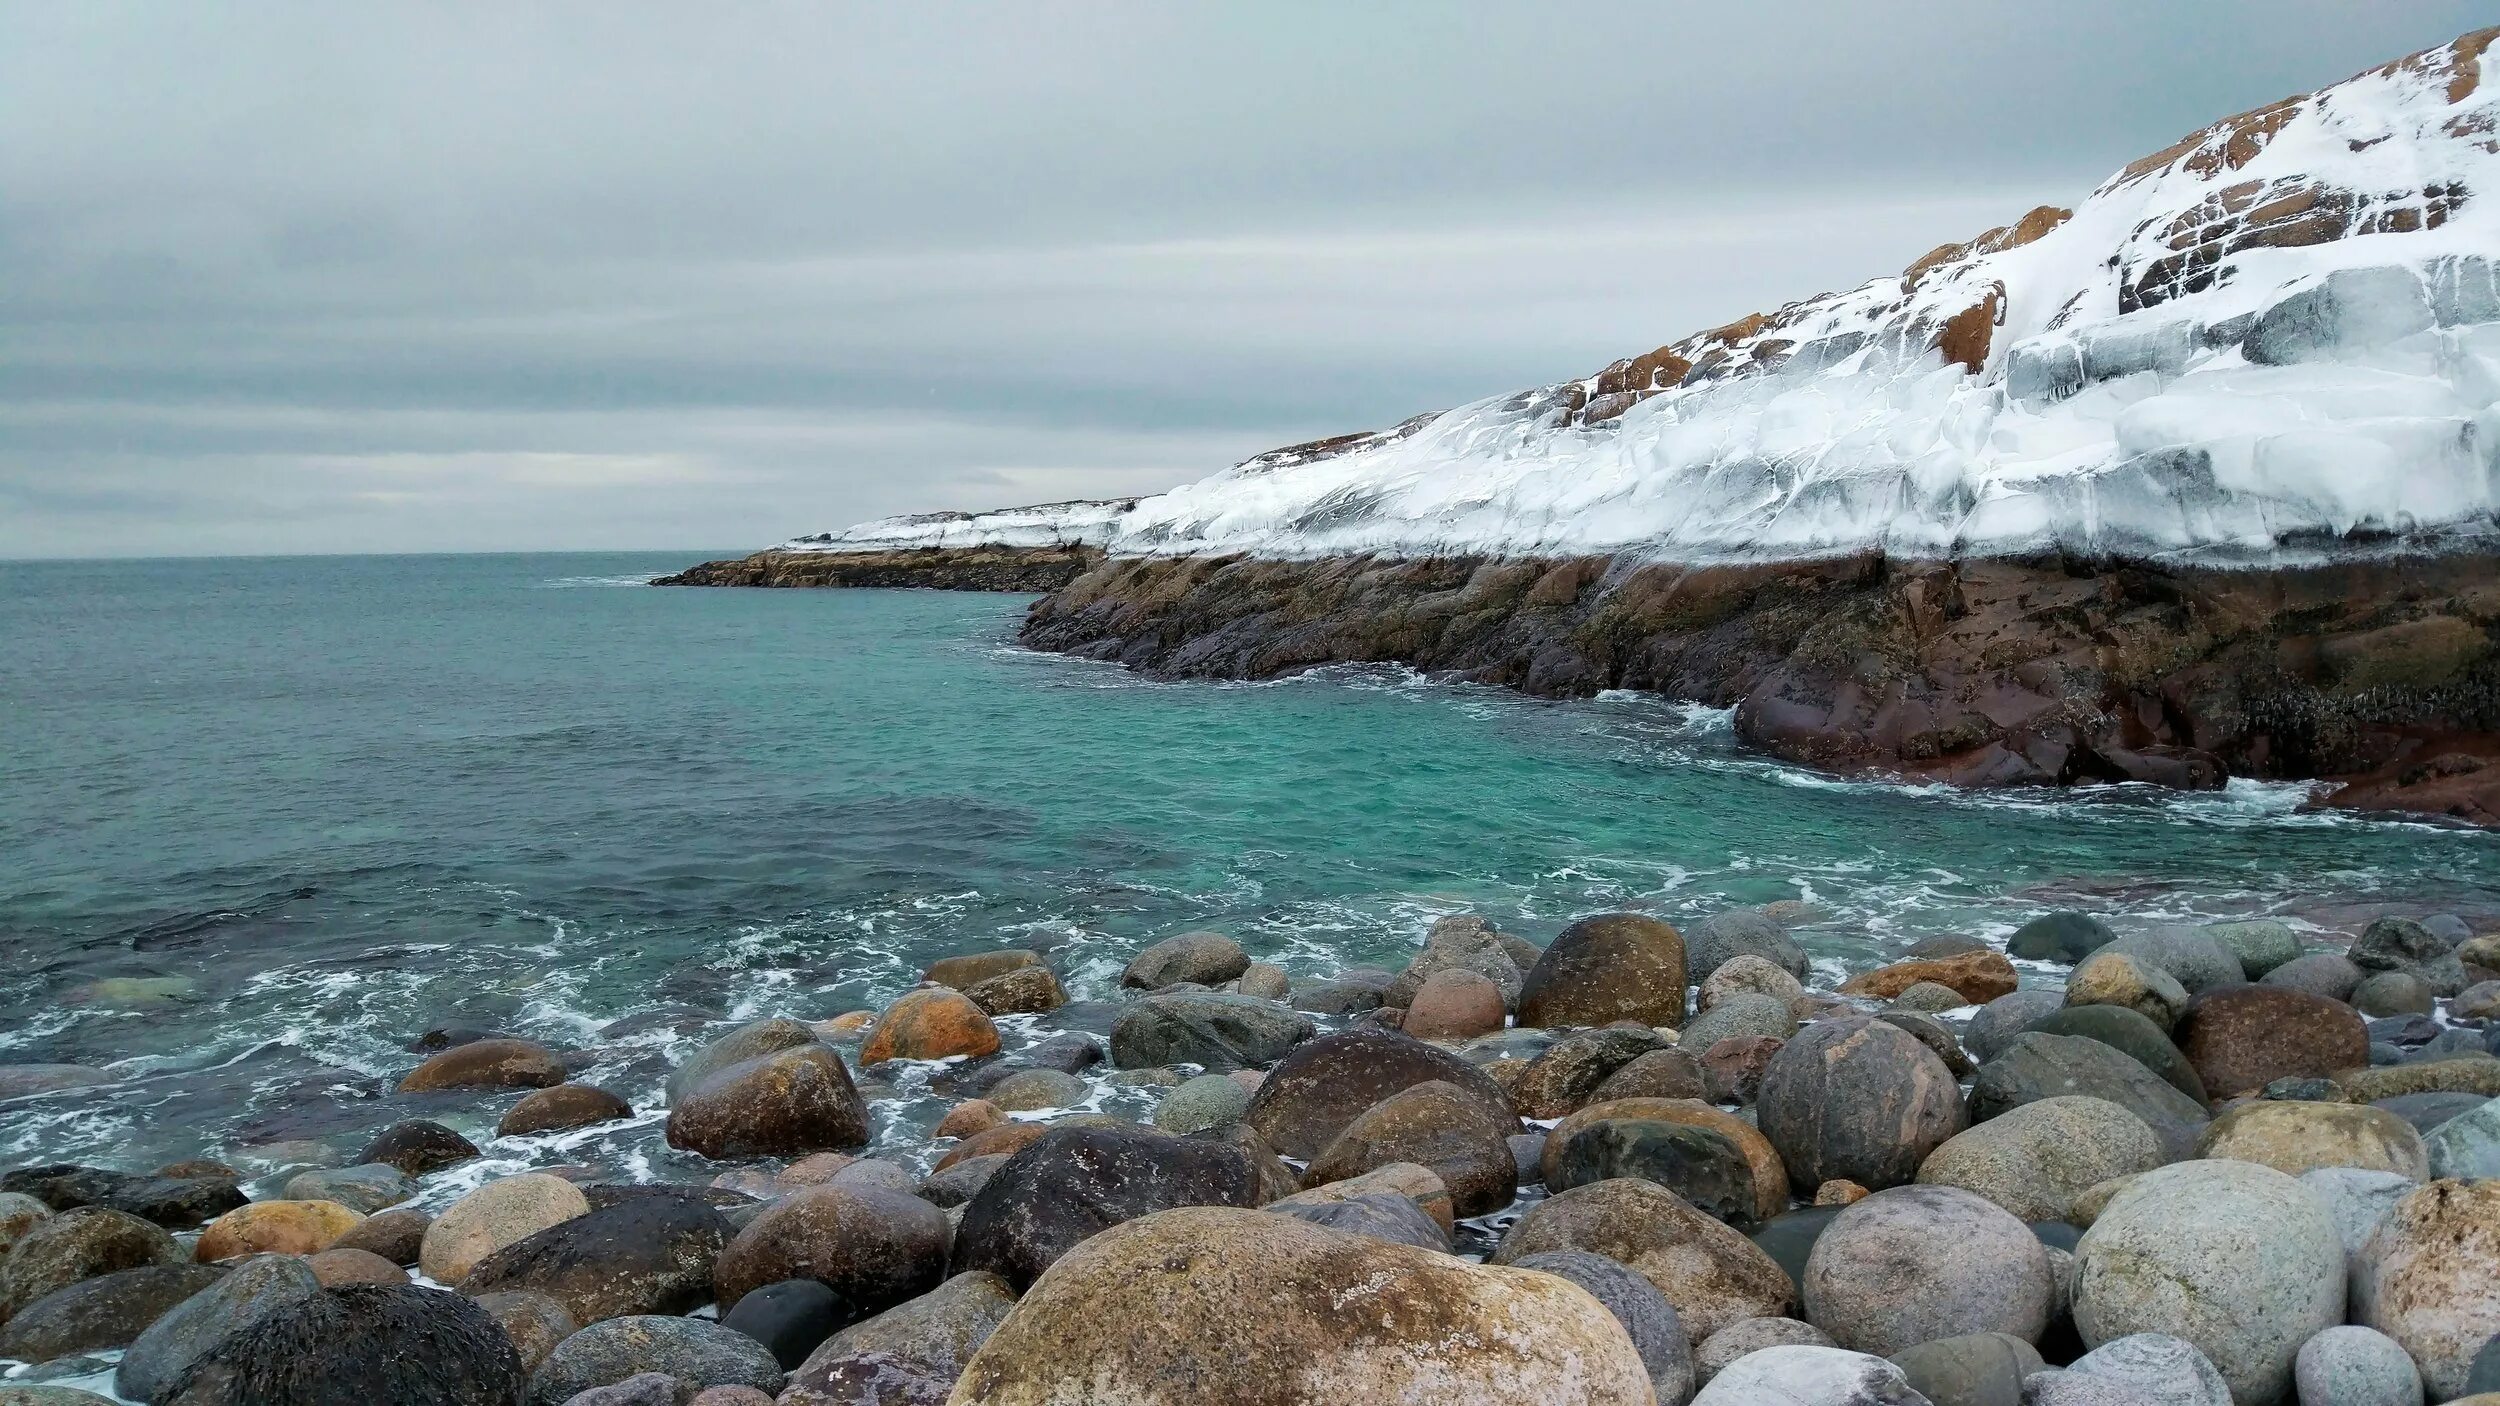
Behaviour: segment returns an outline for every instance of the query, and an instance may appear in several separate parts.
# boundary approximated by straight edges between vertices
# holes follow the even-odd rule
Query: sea
[[[721,1169],[665,1147],[661,1083],[675,1060],[740,1021],[779,1013],[815,1020],[892,1001],[938,956],[1013,945],[1043,948],[1080,999],[1111,998],[1127,959],[1162,936],[1213,929],[1300,978],[1403,962],[1436,917],[1473,912],[1541,943],[1578,916],[1628,908],[1686,923],[1726,907],[1798,900],[1799,936],[1829,979],[1939,933],[1998,939],[2043,911],[2080,907],[2122,928],[2271,914],[2327,940],[2387,911],[2500,919],[2500,838],[2475,830],[2310,810],[2305,787],[2244,782],[2196,796],[2129,786],[1984,794],[1815,775],[1746,753],[1724,713],[1627,693],[1559,703],[1382,668],[1334,668],[1276,682],[1162,682],[1016,645],[1025,596],[891,591],[655,589],[644,583],[704,552],[0,563],[0,1062],[93,1065],[113,1083],[0,1102],[0,1167],[67,1161],[130,1169],[216,1156],[278,1187],[292,1169],[344,1161],[388,1123],[427,1116],[466,1132],[487,1156],[427,1183],[432,1202],[522,1167],[585,1167],[606,1178],[703,1181]],[[510,1095],[396,1095],[423,1035],[481,1029],[537,1039],[638,1109],[633,1121],[532,1138],[493,1135]],[[873,1076],[878,1152],[923,1166],[946,1071],[915,1065]],[[1160,1093],[1095,1070],[1091,1107],[1142,1114]],[[1010,1047],[1055,1033],[1049,1016],[1007,1020]]]

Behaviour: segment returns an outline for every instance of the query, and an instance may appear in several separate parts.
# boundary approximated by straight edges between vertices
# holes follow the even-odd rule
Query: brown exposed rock
[[[1769,1140],[1752,1123],[1697,1100],[1634,1098],[1594,1103],[1559,1121],[1547,1136],[1541,1162],[1541,1176],[1550,1185],[1560,1175],[1563,1150],[1572,1135],[1593,1124],[1612,1119],[1638,1119],[1683,1124],[1725,1136],[1743,1156],[1752,1173],[1755,1194],[1754,1219],[1768,1219],[1787,1205],[1790,1179],[1780,1157]]]
[[[518,1039],[490,1038],[459,1045],[432,1056],[403,1078],[398,1087],[400,1092],[418,1092],[459,1088],[541,1088],[564,1083],[567,1074],[559,1058],[538,1044]]]
[[[966,995],[945,986],[924,986],[907,993],[885,1009],[859,1054],[863,1066],[895,1058],[926,1060],[993,1054],[1001,1047],[998,1033],[989,1016]]]
[[[2257,1091],[2280,1077],[2320,1078],[2369,1064],[2369,1036],[2363,1018],[2345,1003],[2287,987],[2257,984],[2231,984],[2207,989],[2189,1002],[2173,1037],[2212,1100],[2220,1101]]]
[[[1701,1055],[1705,1078],[1705,1091],[1710,1101],[1749,1104],[1755,1102],[1763,1074],[1784,1043],[1781,1038],[1759,1035],[1729,1037],[1715,1042]]]
[[[1573,1188],[1535,1205],[1511,1228],[1491,1260],[1505,1265],[1548,1250],[1587,1250],[1623,1264],[1649,1279],[1674,1307],[1692,1341],[1700,1341],[1732,1323],[1753,1318],[1785,1316],[1795,1299],[1795,1286],[1776,1261],[1738,1231],[1698,1211],[1669,1190],[1638,1178],[1618,1178]]]
[[[867,1108],[839,1055],[818,1043],[766,1053],[709,1071],[678,1095],[665,1126],[669,1145],[716,1158],[797,1154],[863,1146],[868,1140]]]
[[[1852,978],[1839,988],[1843,994],[1868,996],[1888,1000],[1921,983],[1932,983],[1950,988],[1971,1004],[1982,1004],[2017,989],[2018,977],[2009,960],[2002,954],[1989,949],[1945,958],[1899,962]]]
[[[932,1137],[965,1139],[1005,1124],[1005,1113],[989,1100],[974,1098],[955,1104],[933,1129]]]
[[[1518,1121],[1502,1103],[1449,1082],[1431,1081],[1399,1091],[1355,1118],[1311,1163],[1303,1179],[1306,1187],[1347,1180],[1392,1164],[1410,1163],[1430,1168],[1448,1188],[1459,1217],[1483,1215],[1508,1205],[1516,1193],[1516,1165],[1506,1139],[1521,1129]]]
[[[1434,1080],[1453,1084],[1507,1109],[1506,1096],[1488,1075],[1454,1054],[1395,1031],[1357,1028],[1302,1043],[1274,1068],[1255,1093],[1243,1120],[1283,1156],[1307,1160],[1320,1154],[1355,1119],[1376,1104],[1401,1090]]]
[[[1674,1028],[1683,1023],[1687,985],[1685,948],[1681,937],[1671,925],[1646,915],[1619,912],[1578,921],[1559,934],[1527,974],[1520,999],[1518,1023],[1523,1026],[1598,1026],[1625,1019]]]
[[[1038,1122],[1005,1122],[966,1137],[939,1160],[933,1170],[942,1171],[958,1163],[982,1156],[1013,1153],[1037,1141],[1049,1130],[1048,1125]]]
[[[1047,967],[1036,965],[1000,973],[977,982],[965,989],[965,997],[983,1012],[991,1016],[1046,1013],[1067,1004],[1068,996],[1058,976]]]
[[[949,956],[932,963],[922,976],[924,982],[966,990],[989,978],[1013,971],[1042,965],[1040,955],[1027,949],[1012,948],[992,951]]]
[[[1430,1040],[1466,1040],[1502,1029],[1506,1020],[1502,992],[1494,981],[1478,973],[1448,967],[1426,977],[1408,1007],[1400,1028],[1416,1038]]]
[[[261,1253],[309,1255],[329,1248],[365,1217],[336,1201],[259,1201],[225,1213],[205,1226],[193,1251],[196,1261],[207,1263]]]
[[[1948,364],[1958,364],[1974,376],[1986,369],[1995,328],[2001,319],[2005,295],[2002,285],[1997,285],[1978,302],[1946,319],[1938,334],[1936,346]]]
[[[497,1125],[497,1136],[510,1136],[575,1128],[632,1117],[633,1109],[622,1097],[591,1085],[566,1083],[527,1094],[508,1111]]]

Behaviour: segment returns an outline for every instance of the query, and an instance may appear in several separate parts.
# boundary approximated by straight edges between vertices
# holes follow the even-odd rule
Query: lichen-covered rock
[[[1882,1358],[1838,1348],[1786,1344],[1763,1349],[1734,1361],[1696,1395],[1690,1406],[1921,1406],[1925,1399],[1910,1388],[1900,1368]]]
[[[2209,924],[2202,930],[2239,959],[2246,980],[2254,982],[2301,955],[2301,944],[2298,934],[2286,924],[2268,918]]]
[[[2373,1328],[2352,1325],[2327,1328],[2304,1344],[2295,1362],[2297,1398],[2306,1406],[2421,1406],[2425,1389],[2420,1373],[2402,1346]]]
[[[1305,1159],[1318,1155],[1353,1120],[1378,1102],[1404,1089],[1433,1080],[1451,1083],[1507,1108],[1507,1098],[1490,1077],[1458,1055],[1390,1030],[1358,1028],[1308,1041],[1296,1047],[1263,1079],[1243,1119],[1283,1156]]]
[[[258,1201],[226,1213],[204,1227],[193,1251],[202,1264],[260,1253],[309,1254],[328,1248],[365,1217],[336,1201]]]
[[[1757,1104],[1762,1131],[1778,1151],[1794,1185],[1808,1191],[1828,1180],[1845,1179],[1878,1190],[1910,1182],[1929,1153],[1967,1125],[1958,1084],[1941,1060],[1913,1035],[1883,1021],[1845,1020],[1817,1021],[1785,1044],[1765,1071]]]
[[[450,1204],[427,1229],[420,1249],[419,1266],[427,1276],[445,1284],[459,1284],[478,1263],[497,1251],[562,1222],[591,1212],[589,1202],[578,1187],[562,1178],[543,1173],[528,1173],[487,1183]]]
[[[185,1371],[229,1337],[323,1292],[315,1272],[299,1257],[270,1253],[247,1260],[162,1314],[131,1342],[116,1370],[115,1392],[138,1401],[153,1401],[165,1394]]]
[[[1122,974],[1121,985],[1132,989],[1153,990],[1183,982],[1212,987],[1239,978],[1249,966],[1249,957],[1233,939],[1212,932],[1195,932],[1164,939],[1149,946],[1127,965]]]
[[[794,1371],[778,1406],[919,1406],[924,1397],[941,1404],[971,1358],[1016,1305],[1016,1295],[1004,1280],[982,1271],[955,1275],[933,1291],[834,1334]]]
[[[1261,1184],[1251,1158],[1240,1149],[1224,1143],[1109,1127],[1057,1127],[1004,1164],[965,1207],[956,1238],[953,1268],[989,1270],[1022,1288],[1077,1245],[1112,1226],[1154,1212],[1189,1206],[1253,1207],[1260,1204]]]
[[[1522,1027],[1600,1026],[1627,1019],[1651,1026],[1680,1027],[1684,1017],[1688,979],[1683,937],[1671,925],[1644,914],[1616,913],[1580,920],[1559,933],[1524,978],[1517,1021]]]
[[[1743,1153],[1724,1133],[1686,1123],[1647,1119],[1610,1118],[1590,1122],[1573,1133],[1562,1145],[1561,1172],[1548,1188],[1557,1191],[1619,1177],[1637,1177],[1668,1188],[1705,1213],[1732,1224],[1749,1225],[1757,1218],[1752,1173]]]
[[[2318,1331],[2343,1321],[2346,1282],[2344,1249],[2331,1215],[2315,1195],[2293,1178],[2270,1168],[2234,1161],[2191,1161],[2158,1168],[2133,1178],[2103,1209],[2077,1247],[2072,1319],[2085,1344],[2096,1346],[2138,1333],[2169,1333],[2193,1343],[2220,1371],[2239,1401],[2273,1401],[2287,1391],[2298,1347]]]
[[[2435,1400],[2465,1392],[2476,1354],[2500,1331],[2500,1181],[2438,1181],[2404,1196],[2362,1251],[2356,1266],[2355,1321],[2383,1332],[2400,1344],[2418,1367]]]
[[[401,1080],[398,1089],[403,1093],[466,1088],[510,1089],[547,1087],[563,1083],[567,1076],[561,1060],[546,1048],[526,1040],[491,1037],[455,1046],[425,1060]]]
[[[1905,1186],[1877,1192],[1843,1209],[1819,1237],[1806,1264],[1803,1286],[1805,1317],[1843,1346],[1884,1356],[1930,1340],[1981,1332],[2004,1332],[2035,1343],[2050,1319],[2054,1289],[2045,1248],[2026,1225],[1995,1204],[1954,1186]]]
[[[1189,991],[1152,994],[1129,1005],[1112,1027],[1110,1042],[1112,1063],[1123,1069],[1194,1063],[1208,1072],[1221,1073],[1269,1065],[1317,1034],[1312,1017],[1277,1003],[1228,993]]]
[[[714,1265],[733,1232],[721,1213],[695,1195],[658,1195],[633,1198],[565,1219],[494,1250],[476,1262],[458,1287],[472,1296],[528,1290],[543,1293],[563,1305],[576,1326],[621,1316],[681,1314],[712,1300]]]
[[[532,1406],[562,1406],[583,1391],[619,1383],[644,1372],[655,1372],[681,1383],[687,1392],[720,1385],[741,1385],[776,1395],[785,1384],[785,1375],[768,1350],[754,1340],[715,1323],[682,1317],[628,1316],[592,1325],[562,1340],[532,1377],[530,1387]]]
[[[302,1297],[219,1340],[156,1398],[156,1406],[441,1406],[511,1406],[526,1399],[529,1382],[509,1338],[488,1314],[464,1298],[411,1286],[350,1285]]]
[[[122,1270],[178,1262],[187,1257],[165,1229],[133,1215],[99,1207],[83,1207],[55,1214],[32,1224],[0,1262],[0,1323],[47,1295],[81,1281]]]
[[[1592,1104],[1559,1121],[1547,1136],[1540,1160],[1540,1181],[1554,1190],[1564,1178],[1564,1155],[1571,1139],[1583,1129],[1601,1120],[1621,1119],[1678,1123],[1713,1132],[1731,1142],[1744,1157],[1752,1175],[1753,1203],[1744,1219],[1767,1220],[1788,1205],[1790,1178],[1779,1154],[1759,1128],[1746,1120],[1696,1100],[1625,1099]]]
[[[2364,1105],[2268,1100],[2239,1105],[2222,1113],[2207,1129],[2199,1141],[2198,1156],[2253,1162],[2295,1176],[2320,1167],[2348,1167],[2397,1173],[2418,1181],[2427,1177],[2428,1161],[2422,1138],[2406,1121],[2388,1111]]]
[[[1695,1340],[1704,1339],[1731,1323],[1747,1318],[1785,1315],[1794,1304],[1794,1284],[1776,1262],[1743,1235],[1699,1211],[1665,1188],[1637,1179],[1623,1178],[1570,1189],[1535,1205],[1509,1229],[1492,1260],[1505,1265],[1548,1250],[1584,1250],[1610,1258],[1644,1275],[1661,1291]]]
[[[2165,1159],[2159,1142],[2141,1120],[2117,1104],[2091,1097],[2068,1096],[2022,1105],[1947,1139],[1921,1164],[1916,1179],[1922,1184],[1954,1186],[1976,1193],[2024,1222],[2068,1220],[2076,1196],[2099,1182],[2152,1169]]]
[[[2173,1035],[2211,1097],[2224,1099],[2259,1090],[2278,1079],[2325,1077],[2339,1070],[2368,1065],[2369,1036],[2360,1015],[2339,1000],[2286,987],[2257,984],[2227,984],[2209,989],[2191,1000]]]
[[[1644,1056],[1672,1052],[1663,1038],[1649,1029],[1599,1029],[1578,1032],[1555,1042],[1531,1060],[1507,1086],[1512,1104],[1522,1118],[1546,1119],[1563,1117],[1591,1100],[1600,1085],[1615,1072]]]
[[[1348,1402],[1428,1399],[1445,1406],[1513,1406],[1530,1401],[1565,1401],[1593,1406],[1647,1406],[1656,1399],[1643,1361],[1617,1318],[1586,1291],[1554,1275],[1473,1265],[1455,1258],[1242,1210],[1194,1208],[1169,1211],[1115,1228],[1075,1249],[1021,1301],[973,1357],[949,1400],[962,1406],[1012,1406],[1119,1401],[1131,1406],[1192,1406],[1211,1401],[1261,1401],[1276,1406],[1339,1406]]]
[[[2068,1006],[2033,1023],[2029,1033],[2085,1038],[2104,1043],[2136,1060],[2200,1106],[2207,1102],[2207,1091],[2197,1072],[2161,1027],[2137,1011],[2113,1005]]]
[[[1515,1167],[1506,1141],[1520,1126],[1505,1106],[1446,1081],[1431,1081],[1399,1091],[1357,1117],[1313,1160],[1304,1178],[1305,1185],[1319,1185],[1360,1175],[1394,1163],[1413,1163],[1431,1168],[1448,1187],[1461,1217],[1483,1215],[1507,1205],[1516,1195]]]

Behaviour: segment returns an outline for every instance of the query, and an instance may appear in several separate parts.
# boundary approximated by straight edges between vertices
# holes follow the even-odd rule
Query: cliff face
[[[1334,661],[1396,661],[1461,679],[1568,697],[1621,687],[1735,708],[1739,737],[1776,756],[1817,767],[1980,786],[2134,780],[2175,787],[2218,787],[2229,775],[2333,780],[2332,804],[2436,813],[2480,824],[2500,823],[2500,560],[2478,556],[2390,559],[2261,572],[2056,559],[1902,563],[1871,554],[1839,561],[1684,568],[1593,557],[1273,560],[1246,557],[1107,559],[1031,609],[1024,641],[1165,676],[1271,677]]]
[[[912,588],[997,592],[1046,592],[1065,586],[1104,557],[1100,549],[1073,545],[1045,547],[980,546],[960,549],[929,548],[851,552],[768,550],[742,558],[704,563],[650,583],[665,586]]]

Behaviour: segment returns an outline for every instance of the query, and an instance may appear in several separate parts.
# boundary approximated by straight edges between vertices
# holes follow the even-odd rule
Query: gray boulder
[[[1707,1011],[1689,1020],[1678,1040],[1680,1048],[1698,1055],[1720,1040],[1740,1036],[1763,1036],[1786,1040],[1798,1027],[1787,1002],[1767,995],[1741,991],[1722,998]]]
[[[1942,1061],[1912,1034],[1880,1021],[1841,1019],[1810,1024],[1780,1049],[1765,1070],[1757,1101],[1760,1128],[1779,1153],[1795,1186],[1809,1194],[1827,1180],[1849,1180],[1876,1191],[1910,1181],[1928,1154],[1967,1125],[1955,1078]]]
[[[1810,964],[1806,953],[1777,921],[1754,909],[1730,909],[1706,917],[1685,930],[1688,970],[1694,978],[1704,979],[1734,957],[1749,955],[1763,958],[1802,981],[1806,977]]]
[[[683,1317],[626,1316],[588,1326],[559,1343],[530,1381],[531,1398],[536,1406],[561,1406],[583,1391],[619,1383],[646,1372],[674,1378],[692,1391],[718,1385],[744,1385],[775,1396],[784,1387],[785,1375],[768,1348],[752,1338],[715,1323]]]
[[[2486,1100],[2478,1109],[2446,1120],[2424,1139],[2432,1179],[2500,1178],[2500,1099]]]
[[[1909,1385],[1935,1406],[2021,1406],[2024,1378],[2045,1368],[2040,1354],[2031,1343],[2005,1333],[1989,1332],[1932,1340],[1893,1354],[1891,1360],[1902,1370]]]
[[[1886,1356],[1935,1339],[1987,1332],[2002,1332],[2035,1343],[2049,1322],[2055,1291],[2046,1249],[2026,1225],[2003,1209],[1966,1190],[1942,1186],[1903,1186],[1874,1193],[1842,1210],[1816,1241],[1802,1277],[1805,1318],[1845,1347]]]
[[[1581,1287],[1610,1311],[1630,1336],[1647,1369],[1660,1406],[1684,1406],[1696,1387],[1693,1348],[1674,1308],[1650,1280],[1614,1260],[1587,1251],[1556,1250],[1525,1256],[1513,1262],[1513,1267],[1557,1275]]]
[[[1908,1383],[1900,1368],[1882,1358],[1838,1348],[1793,1345],[1767,1348],[1738,1359],[1720,1373],[1694,1397],[1691,1406],[1837,1406],[1930,1406]]]
[[[2079,912],[2061,911],[2045,914],[2026,923],[2008,938],[2006,952],[2014,959],[2075,964],[2115,939],[2117,934],[2098,918]]]
[[[2335,1406],[2422,1406],[2425,1388],[2420,1372],[2400,1344],[2372,1328],[2354,1325],[2327,1328],[2302,1346],[2295,1363],[2295,1382],[2301,1403],[2331,1403]]]
[[[1447,1253],[1451,1247],[1448,1233],[1411,1198],[1386,1191],[1329,1200],[1284,1201],[1270,1205],[1268,1210],[1326,1228]]]
[[[2340,1001],[2348,1000],[2365,975],[2345,954],[2321,952],[2303,955],[2272,969],[2260,979],[2263,984],[2281,986]]]
[[[2190,1158],[2207,1122],[2206,1109],[2128,1055],[2096,1040],[2034,1033],[2019,1034],[1998,1057],[1983,1064],[1975,1074],[1968,1099],[1971,1121],[1982,1123],[2015,1107],[2054,1097],[2077,1095],[2103,1099],[2136,1114],[2161,1141],[2167,1160]]]
[[[1110,1036],[1111,1061],[1121,1069],[1192,1063],[1214,1074],[1270,1065],[1318,1033],[1311,1016],[1273,1002],[1228,993],[1184,992],[1147,996],[1129,1007],[1114,1024]]]
[[[2273,920],[2260,919],[2208,924],[2202,930],[2238,957],[2247,981],[2258,981],[2270,972],[2299,957],[2302,950],[2298,934],[2286,924]]]
[[[321,1284],[304,1260],[295,1256],[270,1254],[250,1257],[215,1284],[204,1288],[160,1317],[131,1343],[116,1371],[115,1390],[121,1395],[145,1402],[159,1400],[185,1371],[231,1336],[321,1293]]]
[[[2019,989],[1986,1003],[1972,1016],[1963,1032],[1961,1042],[1972,1058],[1982,1062],[1995,1057],[2014,1036],[2063,1008],[2063,999],[2059,993],[2040,989]]]
[[[35,1300],[0,1327],[0,1358],[40,1363],[89,1352],[126,1347],[169,1310],[213,1284],[226,1272],[221,1265],[172,1264],[143,1266],[82,1280]]]
[[[2121,937],[2101,950],[2129,955],[2172,976],[2191,996],[2216,986],[2249,980],[2237,955],[2207,929],[2172,926]]]
[[[2114,1340],[2097,1347],[2071,1364],[2070,1371],[2126,1386],[2159,1406],[2232,1406],[2232,1391],[2213,1364],[2190,1342],[2165,1334],[2149,1331]]]
[[[1164,939],[1149,946],[1127,965],[1121,976],[1122,987],[1151,990],[1186,982],[1211,987],[1242,977],[1251,960],[1235,940],[1213,932],[1195,932]]]

